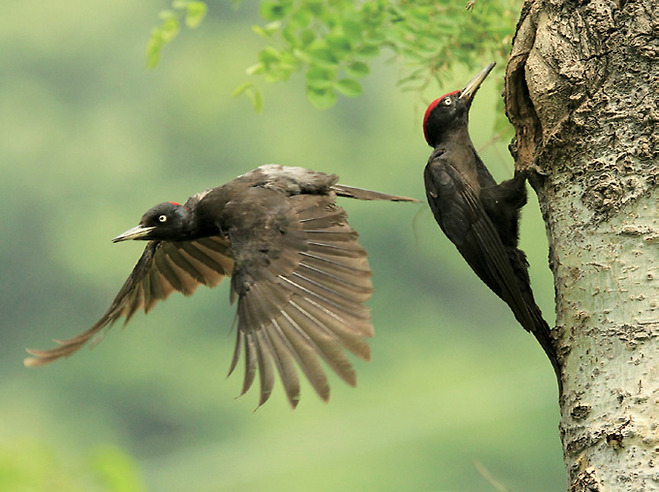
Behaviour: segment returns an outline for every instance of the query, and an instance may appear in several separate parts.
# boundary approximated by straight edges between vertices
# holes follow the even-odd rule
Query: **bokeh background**
[[[110,238],[135,225],[144,211],[163,200],[183,201],[191,194],[222,183],[269,161],[337,173],[346,184],[424,198],[422,172],[429,153],[419,126],[427,101],[462,86],[473,75],[457,69],[444,88],[433,87],[425,94],[402,92],[396,83],[401,67],[386,56],[373,65],[362,98],[342,99],[332,110],[317,111],[305,100],[302,77],[264,88],[265,110],[257,115],[246,99],[230,97],[262,43],[249,27],[259,22],[256,1],[234,9],[229,2],[214,3],[200,30],[185,30],[165,51],[158,69],[145,69],[144,44],[165,2],[63,0],[56,2],[3,2],[0,24],[0,189],[4,207],[0,224],[0,491],[292,491],[482,490],[547,491],[564,489],[565,478],[558,429],[557,391],[550,366],[533,338],[519,327],[505,305],[480,283],[438,229],[426,205],[342,201],[369,254],[376,291],[370,303],[376,330],[370,363],[354,360],[359,374],[358,388],[350,388],[332,375],[332,401],[324,405],[305,384],[299,409],[291,411],[279,386],[270,401],[256,412],[256,390],[238,399],[242,374],[225,379],[235,340],[229,332],[234,310],[228,305],[228,282],[213,289],[200,288],[190,299],[175,294],[146,317],[139,313],[124,330],[115,326],[97,347],[40,369],[23,368],[24,347],[49,348],[53,338],[68,338],[89,327],[104,312],[141,253],[143,243],[111,245]],[[471,135],[497,179],[512,175],[505,139],[493,140],[496,102],[502,82],[492,77],[481,90],[472,109]],[[529,256],[534,289],[548,321],[553,322],[552,281],[546,262],[546,236],[533,194],[522,223],[522,246]]]

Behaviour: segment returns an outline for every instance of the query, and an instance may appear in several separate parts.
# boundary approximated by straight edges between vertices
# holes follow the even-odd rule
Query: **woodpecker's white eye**
[[[449,97],[445,97],[442,102],[444,105],[449,106],[452,104],[452,99]]]
[[[158,217],[159,222],[164,223],[167,221],[167,216],[163,214]]]

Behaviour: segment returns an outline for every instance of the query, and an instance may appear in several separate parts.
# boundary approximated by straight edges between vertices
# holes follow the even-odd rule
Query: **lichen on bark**
[[[555,279],[557,322],[555,336],[564,371],[560,427],[570,490],[635,491],[659,487],[657,404],[659,400],[657,353],[659,327],[656,262],[658,255],[657,192],[659,125],[659,64],[659,24],[656,0],[638,0],[625,2],[538,0],[525,2],[507,70],[504,94],[508,116],[517,131],[512,149],[518,169],[530,170],[545,220],[550,248],[550,263]]]

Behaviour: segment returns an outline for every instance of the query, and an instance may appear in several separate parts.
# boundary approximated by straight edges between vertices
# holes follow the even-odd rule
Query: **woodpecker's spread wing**
[[[528,330],[532,330],[534,323],[529,312],[529,308],[520,289],[519,281],[512,266],[508,250],[503,244],[494,225],[474,191],[455,168],[439,156],[432,159],[426,167],[424,177],[428,201],[436,220],[446,235],[455,245],[464,258],[481,280],[509,305],[518,321]]]
[[[215,286],[226,276],[232,273],[233,263],[227,240],[218,236],[212,236],[191,241],[179,242],[150,241],[132,272],[115,298],[111,306],[96,324],[86,331],[75,337],[57,342],[59,346],[49,350],[27,350],[33,356],[24,360],[27,366],[38,366],[72,354],[121,317],[125,317],[126,324],[140,308],[148,312],[158,300],[166,299],[173,291],[179,291],[186,295],[192,294],[200,284]]]
[[[237,297],[237,340],[230,373],[234,370],[242,352],[245,359],[245,372],[242,395],[250,388],[258,369],[260,380],[260,406],[268,399],[273,387],[276,367],[291,405],[295,407],[299,399],[300,389],[296,366],[300,368],[322,400],[329,399],[329,385],[318,356],[344,380],[354,386],[356,382],[355,372],[342,349],[346,349],[363,359],[370,359],[369,347],[363,339],[373,334],[369,311],[363,304],[372,294],[371,274],[364,249],[357,243],[357,233],[347,224],[345,211],[335,204],[335,195],[314,195],[302,194],[288,197],[270,190],[259,189],[258,201],[247,195],[239,206],[243,212],[248,203],[264,206],[264,212],[250,214],[259,217],[260,226],[255,228],[252,220],[247,227],[238,226],[229,232],[236,266],[232,280],[232,297]]]

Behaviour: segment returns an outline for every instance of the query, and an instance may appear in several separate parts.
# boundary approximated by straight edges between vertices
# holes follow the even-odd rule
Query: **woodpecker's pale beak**
[[[473,78],[462,90],[460,94],[459,99],[470,103],[480,86],[496,64],[497,63],[493,62],[486,67]]]
[[[147,227],[140,225],[128,230],[116,237],[112,239],[114,243],[127,240],[145,239],[148,234],[156,228],[155,226]]]

